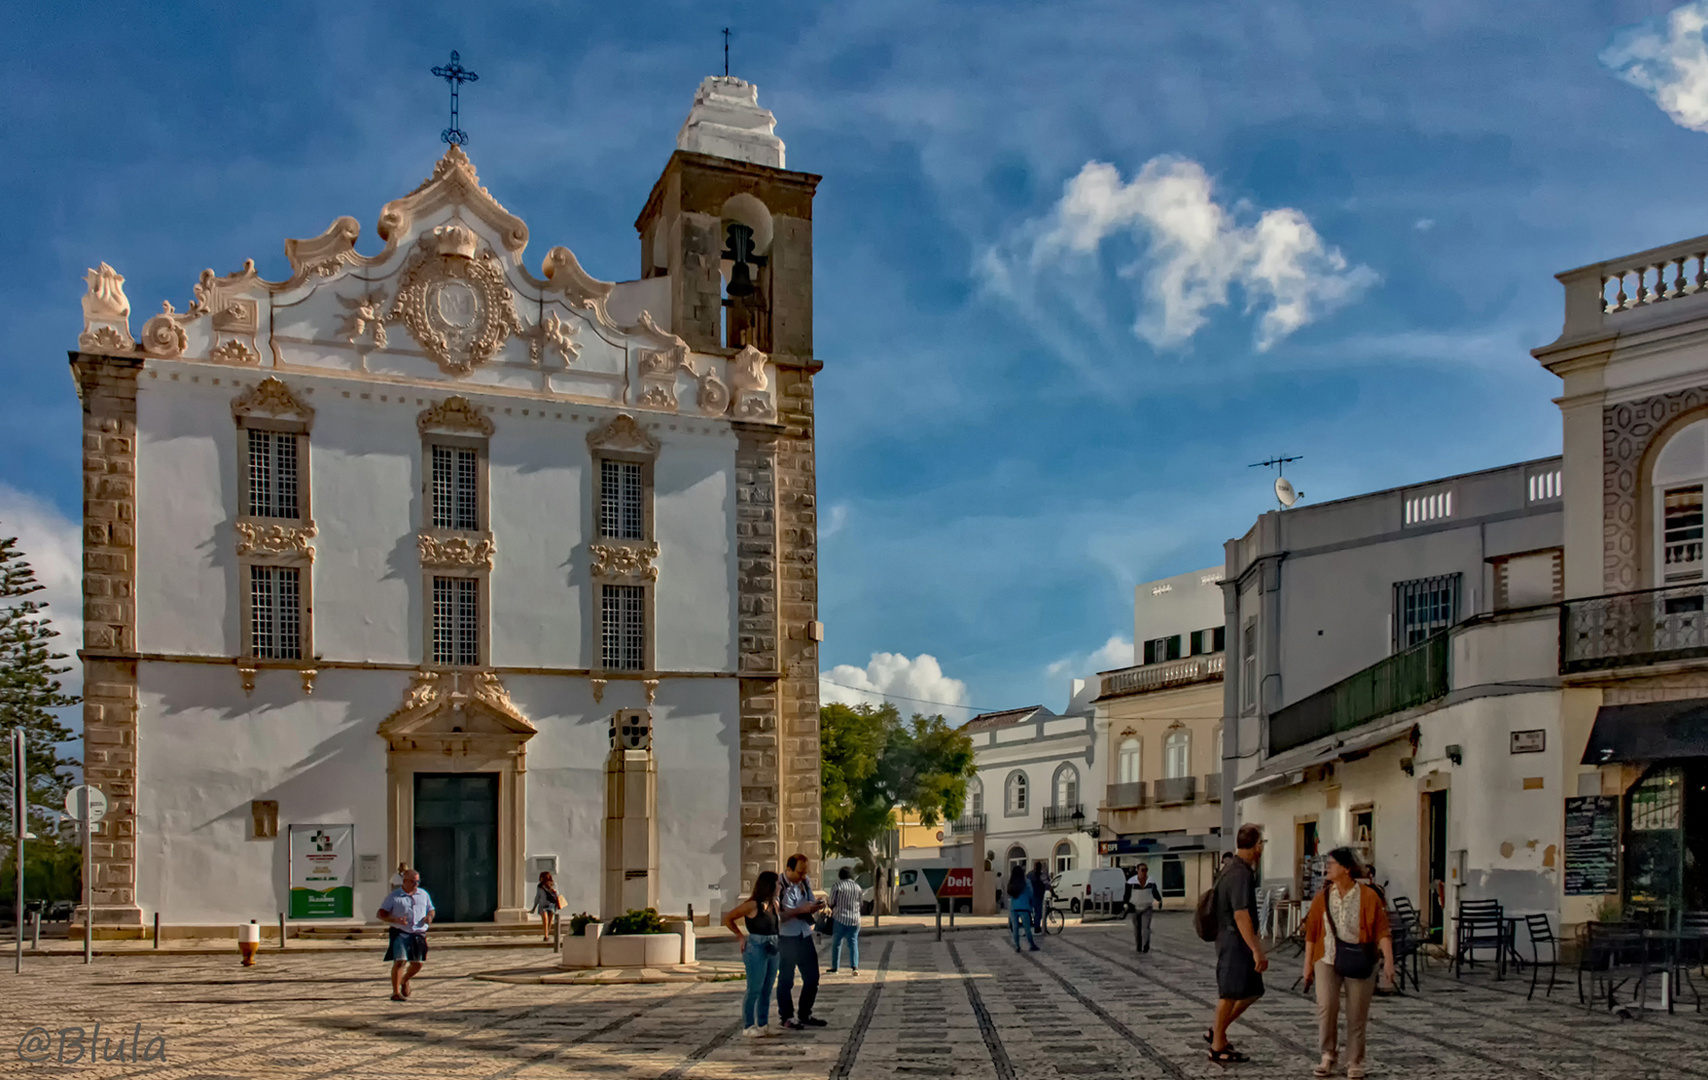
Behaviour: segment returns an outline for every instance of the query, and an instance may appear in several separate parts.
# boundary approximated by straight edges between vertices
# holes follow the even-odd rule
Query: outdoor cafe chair
[[[1648,952],[1648,946],[1641,929],[1622,924],[1585,924],[1578,965],[1578,988],[1580,1001],[1590,1008],[1604,1001],[1610,1011],[1616,1007],[1616,993],[1627,983],[1640,978]]]
[[[1530,939],[1532,956],[1532,978],[1527,1000],[1531,1000],[1538,985],[1541,971],[1545,966],[1550,973],[1545,996],[1550,997],[1555,984],[1559,957],[1559,943],[1545,914],[1531,914],[1524,917]]]
[[[1494,950],[1498,977],[1504,974],[1504,963],[1509,945],[1506,921],[1500,900],[1463,900],[1458,907],[1455,931],[1454,969],[1455,978],[1460,977],[1464,963],[1468,960],[1474,968],[1476,963],[1475,950]]]
[[[1393,913],[1390,919],[1391,934],[1396,966],[1396,989],[1402,990],[1408,975],[1407,965],[1410,965],[1409,977],[1414,990],[1420,989],[1419,974],[1420,957],[1424,936],[1420,915],[1409,898],[1401,896],[1393,899]]]

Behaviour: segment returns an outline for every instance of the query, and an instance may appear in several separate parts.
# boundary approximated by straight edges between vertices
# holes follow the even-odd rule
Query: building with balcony
[[[972,866],[981,855],[991,859],[993,869],[1004,872],[1006,867],[1044,860],[1053,872],[1097,865],[1097,814],[1093,783],[1100,776],[1090,700],[1095,691],[1082,680],[1074,680],[1066,714],[1059,715],[1040,705],[978,715],[963,727],[973,741],[977,774],[969,783],[965,815],[945,827],[942,855],[959,865]],[[980,853],[972,848],[977,834],[983,831],[986,851]]]
[[[1508,745],[1559,744],[1556,603],[1561,597],[1561,459],[1549,458],[1262,515],[1246,536],[1228,543],[1225,584],[1232,663],[1223,684],[1227,729],[1224,776],[1238,803],[1223,803],[1225,834],[1240,820],[1266,825],[1265,885],[1285,885],[1292,897],[1309,896],[1320,879],[1321,856],[1338,845],[1351,846],[1376,867],[1377,879],[1439,920],[1441,906],[1455,899],[1438,882],[1468,887],[1465,899],[1495,891],[1516,911],[1556,911],[1560,774],[1538,754],[1510,754]]]
[[[1146,862],[1165,896],[1195,896],[1210,883],[1221,848],[1222,740],[1224,646],[1223,567],[1218,566],[1139,585],[1135,591],[1135,665],[1098,674],[1094,711],[1095,738],[1101,757],[1098,850],[1105,862],[1129,869]]]

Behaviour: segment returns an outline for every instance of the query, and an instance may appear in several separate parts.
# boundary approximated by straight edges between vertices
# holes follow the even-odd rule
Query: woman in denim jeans
[[[751,896],[724,915],[723,925],[734,933],[746,970],[746,990],[743,1002],[743,1035],[749,1037],[769,1037],[777,1033],[769,1024],[770,1001],[779,966],[779,916],[777,906],[778,876],[775,871],[765,871],[758,876]],[[737,917],[745,917],[745,931],[736,925]]]
[[[1020,952],[1020,934],[1024,931],[1030,951],[1041,951],[1034,940],[1031,917],[1032,913],[1031,887],[1027,879],[1023,865],[1017,864],[1012,867],[1006,890],[1009,900],[1009,925],[1015,951]]]

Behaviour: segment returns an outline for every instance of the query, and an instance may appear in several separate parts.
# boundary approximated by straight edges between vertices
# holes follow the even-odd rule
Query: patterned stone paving
[[[761,1041],[739,1037],[740,982],[617,986],[512,985],[471,979],[473,973],[517,966],[515,950],[441,950],[406,1004],[389,1002],[384,963],[365,953],[266,953],[256,969],[240,969],[234,958],[187,956],[103,957],[89,968],[71,959],[36,959],[22,976],[0,973],[0,1074],[212,1080],[228,1078],[467,1077],[747,1078],[783,1074],[853,1080],[920,1077],[1071,1078],[1307,1077],[1314,1058],[1314,1010],[1307,998],[1288,992],[1299,962],[1288,954],[1271,970],[1271,992],[1234,1031],[1252,1064],[1225,1068],[1207,1062],[1200,1039],[1214,996],[1209,948],[1192,938],[1183,914],[1159,918],[1154,952],[1138,957],[1124,925],[1071,926],[1036,953],[1016,954],[997,930],[961,930],[936,943],[929,934],[867,935],[861,974],[825,975],[818,1010],[830,1027]],[[1370,1038],[1372,1077],[1458,1079],[1524,1077],[1560,1080],[1708,1078],[1708,1018],[1686,1001],[1675,1016],[1653,1011],[1633,1021],[1583,1010],[1570,981],[1557,988],[1552,1001],[1525,1002],[1523,983],[1428,973],[1421,994],[1376,1001]],[[143,1047],[162,1039],[166,1060],[128,1060],[138,1023]],[[60,1064],[61,1029],[84,1028],[81,1061],[71,1034]],[[729,945],[707,945],[713,959],[728,959]],[[106,1059],[91,1065],[86,1047],[93,1041]],[[127,1060],[112,1060],[122,1038]]]

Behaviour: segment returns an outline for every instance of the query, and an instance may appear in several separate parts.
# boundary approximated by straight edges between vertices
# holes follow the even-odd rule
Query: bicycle
[[[1052,888],[1048,893],[1045,900],[1045,911],[1040,921],[1042,932],[1046,935],[1062,933],[1065,927],[1065,918],[1062,912],[1056,905],[1059,898]]]

